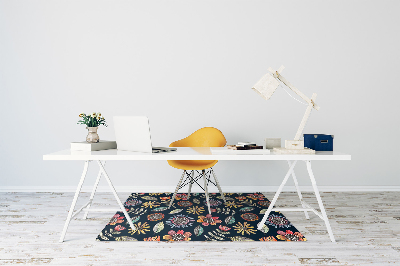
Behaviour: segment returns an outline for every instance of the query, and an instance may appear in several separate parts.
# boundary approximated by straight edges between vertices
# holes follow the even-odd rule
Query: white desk
[[[285,176],[263,218],[259,224],[257,229],[261,229],[271,211],[303,211],[309,220],[308,211],[313,212],[324,221],[329,235],[332,242],[336,242],[334,238],[316,183],[311,167],[311,161],[352,160],[350,155],[337,152],[318,152],[314,155],[298,155],[288,154],[286,155],[273,153],[265,155],[249,155],[225,154],[212,154],[210,148],[204,147],[200,148],[177,148],[177,152],[161,153],[146,153],[112,150],[94,151],[90,152],[65,150],[49,154],[43,156],[43,160],[76,160],[85,161],[83,172],[77,187],[64,228],[61,235],[60,242],[63,242],[69,224],[72,218],[82,211],[85,211],[84,217],[85,220],[89,211],[109,211],[111,210],[94,209],[90,209],[98,184],[102,175],[105,177],[118,203],[121,210],[124,214],[132,228],[135,228],[122,203],[119,198],[105,169],[105,162],[111,160],[125,161],[156,160],[228,160],[271,161],[288,161],[289,169]],[[303,200],[294,171],[294,167],[298,161],[305,161],[308,172],[321,212],[318,212]],[[90,197],[90,200],[74,213],[75,206],[87,173],[88,166],[91,161],[96,161],[100,168],[99,172]],[[293,178],[295,184],[302,208],[273,208],[283,188],[290,176]]]

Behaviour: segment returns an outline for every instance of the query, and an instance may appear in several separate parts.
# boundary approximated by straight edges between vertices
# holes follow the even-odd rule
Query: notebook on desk
[[[154,153],[176,151],[176,148],[162,147],[152,147],[149,120],[147,117],[143,116],[113,116],[117,147],[118,150],[122,150],[139,152]]]

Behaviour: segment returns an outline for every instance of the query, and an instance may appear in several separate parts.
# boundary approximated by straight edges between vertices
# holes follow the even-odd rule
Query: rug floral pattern
[[[177,194],[174,202],[170,209],[168,207],[173,193],[131,193],[124,205],[136,228],[132,230],[122,212],[117,212],[95,240],[104,241],[225,241],[306,241],[305,237],[279,212],[271,212],[262,230],[257,230],[257,225],[261,220],[270,202],[262,193],[225,193],[226,204],[219,193],[210,193],[210,204],[212,215],[208,213],[205,193],[192,193],[188,199],[187,193]]]

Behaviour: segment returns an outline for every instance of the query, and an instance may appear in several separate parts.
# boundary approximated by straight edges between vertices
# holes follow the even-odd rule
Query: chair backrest
[[[174,142],[170,144],[170,147],[224,147],[226,143],[226,140],[224,136],[221,131],[215,128],[211,127],[205,127],[196,131],[187,137],[183,139]]]

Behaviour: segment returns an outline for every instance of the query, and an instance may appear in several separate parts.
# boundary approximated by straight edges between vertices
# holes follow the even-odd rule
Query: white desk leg
[[[74,211],[77,200],[86,176],[88,168],[89,162],[90,161],[85,161],[84,168],[77,188],[71,205],[62,233],[59,242],[63,242],[68,228],[70,222]]]
[[[194,177],[194,170],[192,170],[190,176],[190,180],[188,192],[188,199],[190,198],[191,188],[192,190],[192,185],[194,181],[193,179]]]
[[[88,213],[90,208],[99,183],[101,176],[101,170],[99,170],[98,175],[93,188],[89,201],[89,203],[86,208],[83,218],[83,219],[87,219]],[[106,163],[106,161],[104,161],[104,167]]]
[[[258,230],[261,230],[267,219],[280,194],[283,189],[283,188],[291,174],[297,162],[298,161],[293,161],[293,162],[289,168],[289,169],[286,175],[278,189],[273,199],[264,215],[263,219],[262,220],[258,225]]]
[[[115,198],[119,205],[121,210],[125,216],[132,230],[136,231],[136,227],[133,224],[131,219],[125,208],[120,200],[114,187],[109,177],[104,168],[103,164],[98,159],[97,163],[98,162],[101,171],[105,177],[113,193]]]
[[[224,202],[225,204],[226,202],[226,200],[223,193],[217,178],[213,169],[211,168],[212,173],[215,181],[217,185],[219,191]]]
[[[312,185],[321,211],[322,216],[324,221],[329,235],[332,242],[336,242],[335,241],[327,215],[319,193],[313,173],[311,167],[311,161],[306,161],[307,168]]]
[[[298,195],[299,198],[303,208],[306,208],[306,206],[304,205],[301,192],[299,188],[298,183],[294,170],[292,171],[292,175],[294,182]],[[309,219],[309,216],[307,211],[304,211],[304,212],[306,219]],[[289,167],[291,166],[291,161],[288,161]]]

